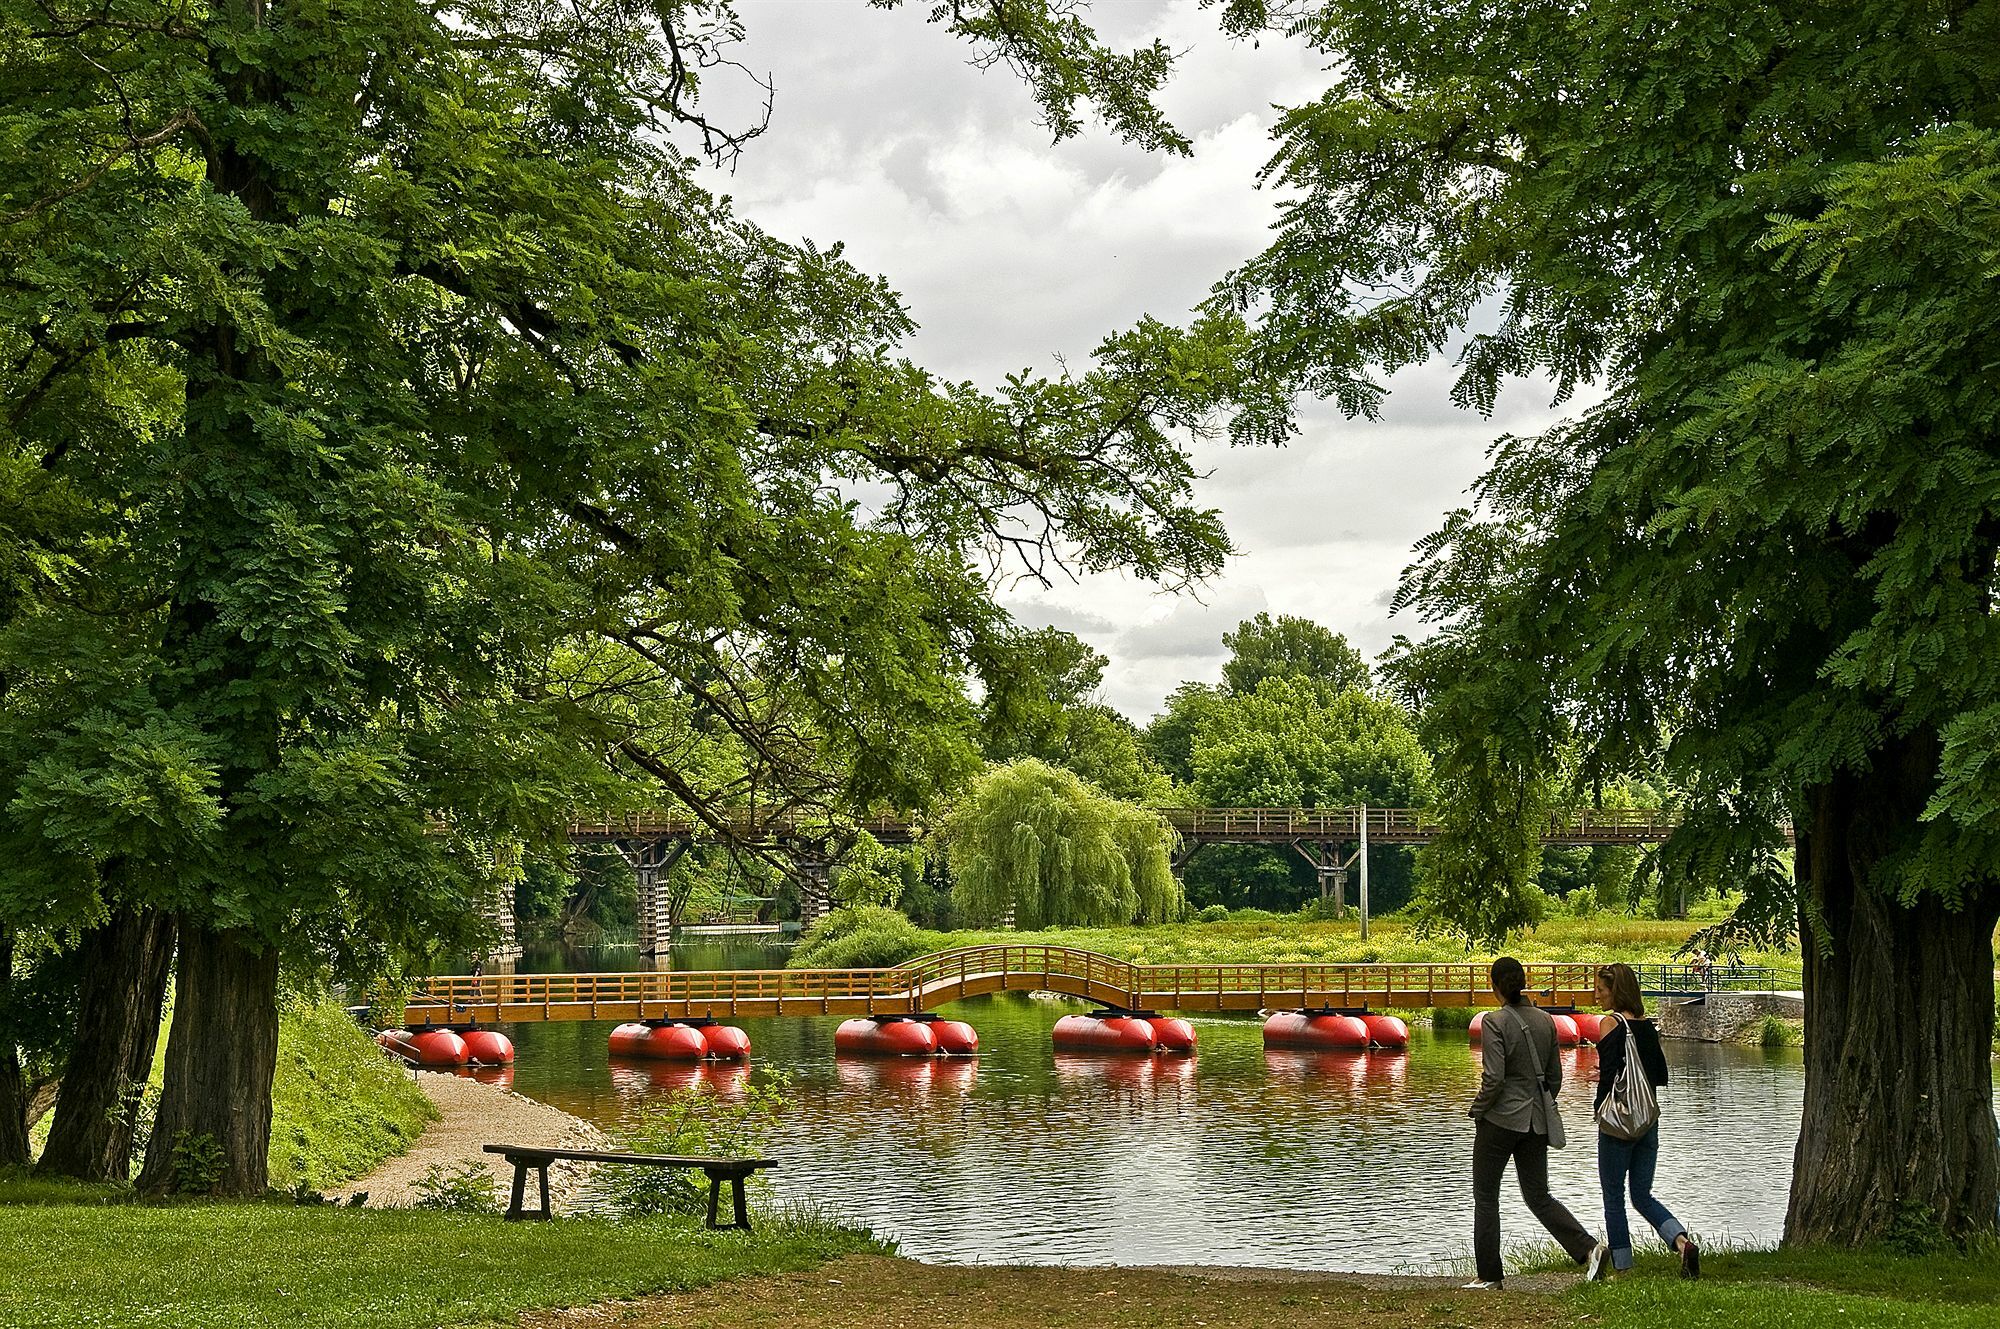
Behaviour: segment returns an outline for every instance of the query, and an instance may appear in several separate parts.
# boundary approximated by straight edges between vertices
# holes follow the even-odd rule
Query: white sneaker
[[[1495,1291],[1503,1290],[1503,1283],[1497,1280],[1489,1281],[1476,1279],[1462,1286],[1462,1290]]]
[[[1588,1258],[1583,1278],[1585,1282],[1603,1281],[1607,1271],[1607,1261],[1610,1251],[1607,1243],[1600,1241],[1594,1246]]]

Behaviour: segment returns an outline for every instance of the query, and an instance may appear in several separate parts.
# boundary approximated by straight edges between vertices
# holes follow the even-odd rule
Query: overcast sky
[[[1185,54],[1163,106],[1195,146],[1191,159],[1143,153],[1098,128],[1053,146],[1023,88],[1004,70],[970,68],[967,48],[921,20],[929,0],[886,14],[855,0],[740,0],[748,35],[742,59],[776,84],[774,124],[714,186],[776,236],[844,244],[857,267],[888,277],[921,325],[912,356],[937,374],[993,386],[1010,370],[1051,368],[1058,353],[1082,364],[1099,338],[1146,313],[1177,322],[1225,271],[1263,249],[1274,206],[1255,178],[1269,155],[1273,106],[1309,101],[1326,87],[1320,65],[1299,43],[1229,44],[1193,0],[1097,0],[1098,29],[1121,47],[1160,37]],[[1002,598],[1023,622],[1073,630],[1110,658],[1105,699],[1142,723],[1181,680],[1218,680],[1224,632],[1259,609],[1308,616],[1344,633],[1370,657],[1417,623],[1390,619],[1386,605],[1413,544],[1462,501],[1494,436],[1538,428],[1553,418],[1546,389],[1517,388],[1488,420],[1450,405],[1450,365],[1438,362],[1396,376],[1383,421],[1350,423],[1328,408],[1307,408],[1303,433],[1286,449],[1201,448],[1199,501],[1220,509],[1241,554],[1195,600],[1120,577],[1008,591]]]

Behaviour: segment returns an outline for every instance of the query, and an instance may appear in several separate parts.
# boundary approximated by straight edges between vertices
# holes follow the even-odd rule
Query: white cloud
[[[921,20],[925,5],[882,14],[854,0],[745,0],[746,64],[772,73],[778,92],[772,132],[751,144],[736,175],[714,180],[749,216],[780,236],[842,242],[858,267],[886,275],[923,325],[910,350],[935,372],[992,386],[1006,372],[1083,358],[1100,339],[1146,313],[1175,319],[1204,297],[1215,280],[1265,245],[1275,200],[1255,182],[1270,153],[1271,106],[1316,98],[1327,78],[1299,42],[1230,45],[1194,0],[1122,0],[1093,10],[1106,38],[1124,46],[1158,37],[1186,55],[1162,105],[1196,144],[1191,158],[1141,153],[1099,129],[1051,146],[1025,90],[1007,71],[969,68],[967,48]],[[1167,598],[1126,576],[1106,576],[1006,597],[1023,621],[1068,627],[1110,656],[1106,699],[1142,719],[1180,680],[1218,677],[1222,633],[1258,609],[1309,616],[1343,632],[1371,656],[1412,624],[1389,622],[1385,605],[1413,544],[1464,498],[1493,437],[1553,420],[1547,387],[1525,386],[1505,394],[1490,421],[1451,406],[1452,365],[1444,360],[1396,374],[1382,421],[1347,421],[1329,407],[1309,407],[1300,438],[1283,450],[1200,447],[1197,462],[1212,473],[1197,496],[1220,510],[1243,553],[1197,600]]]

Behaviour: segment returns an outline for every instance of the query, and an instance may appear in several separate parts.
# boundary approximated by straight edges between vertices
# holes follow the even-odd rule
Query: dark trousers
[[[1546,1136],[1503,1129],[1479,1121],[1474,1141],[1474,1250],[1478,1279],[1497,1282],[1503,1278],[1499,1224],[1499,1188],[1507,1163],[1512,1159],[1523,1199],[1530,1210],[1575,1262],[1584,1263],[1596,1243],[1564,1206],[1551,1195],[1548,1183],[1548,1141]]]

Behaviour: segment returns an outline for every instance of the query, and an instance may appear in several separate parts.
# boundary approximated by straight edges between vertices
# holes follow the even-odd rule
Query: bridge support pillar
[[[1333,902],[1336,917],[1344,919],[1348,911],[1346,892],[1348,871],[1361,856],[1360,850],[1342,857],[1345,844],[1294,840],[1291,846],[1315,871],[1318,880],[1320,900]]]
[[[669,878],[672,870],[689,846],[685,839],[620,842],[616,847],[634,871],[638,882],[637,916],[639,953],[643,958],[663,954],[670,945],[674,926],[678,922],[669,899]]]

